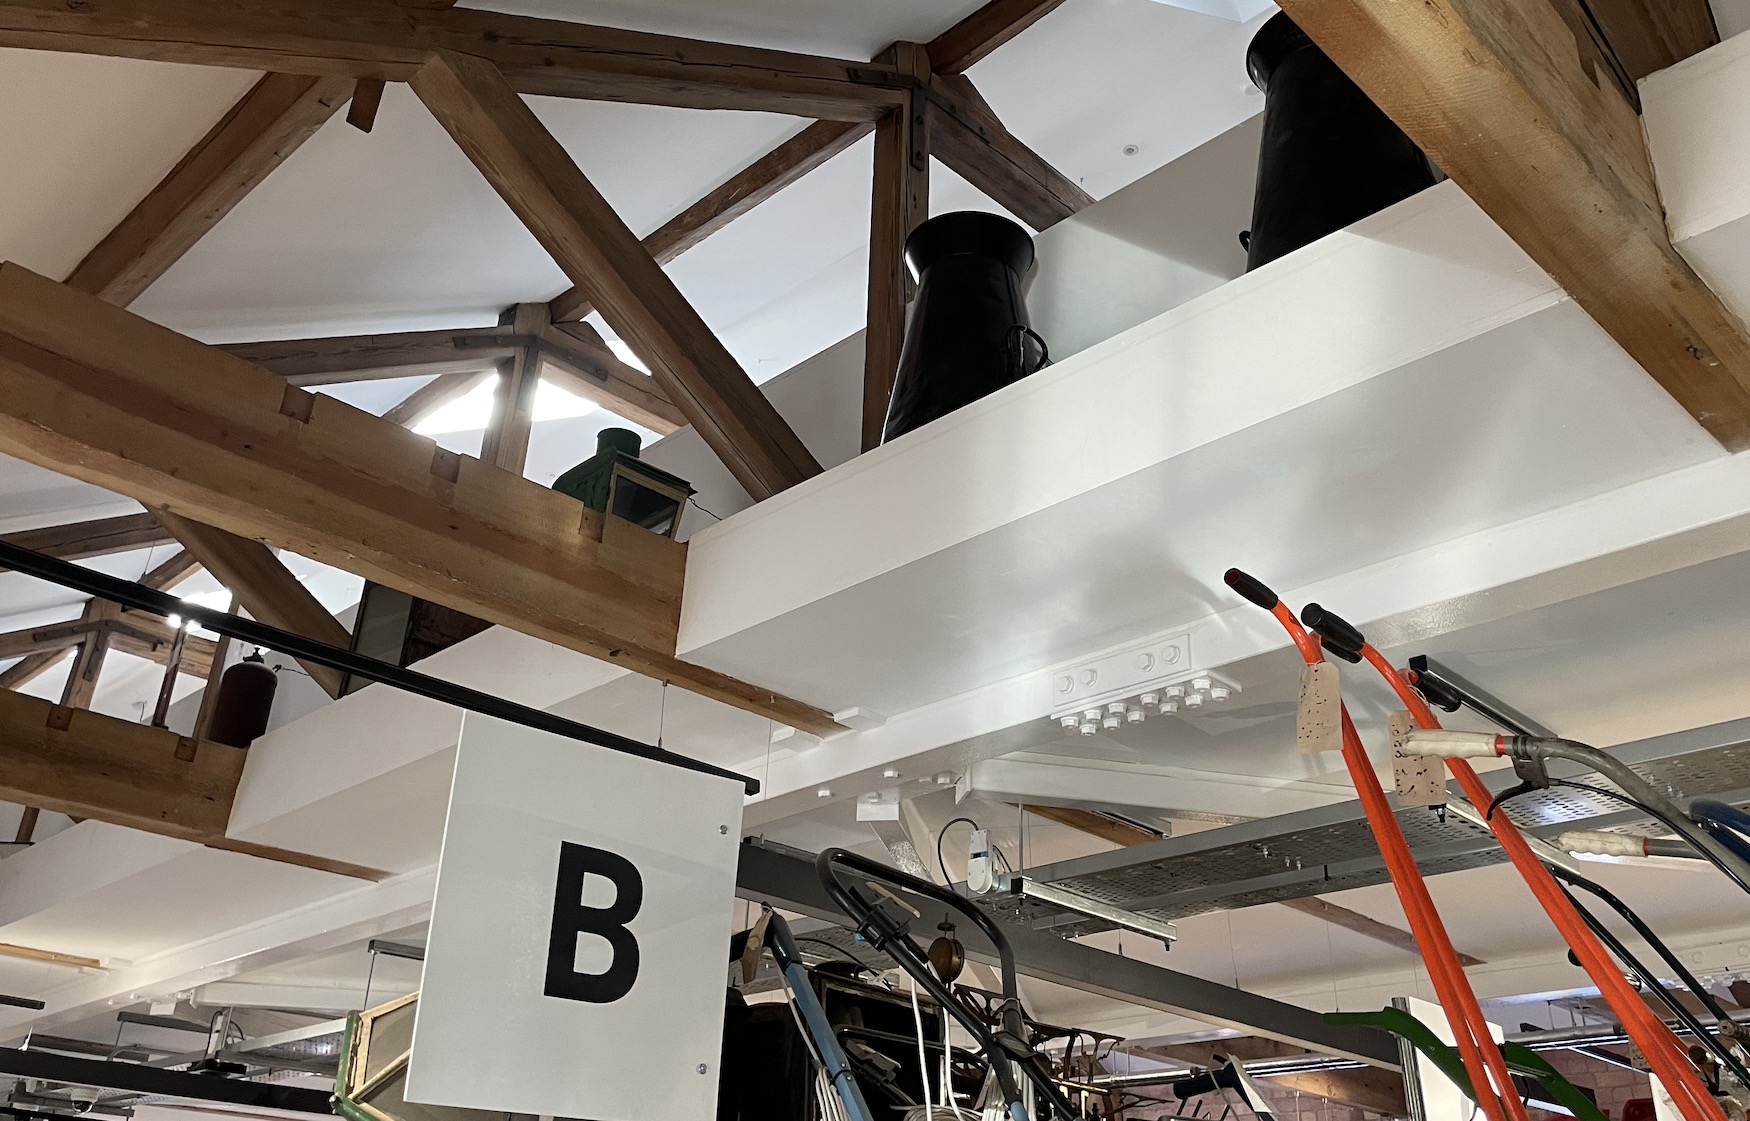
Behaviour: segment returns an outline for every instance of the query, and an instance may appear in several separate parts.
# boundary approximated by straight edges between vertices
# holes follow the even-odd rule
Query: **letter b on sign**
[[[626,925],[636,916],[643,902],[643,883],[637,868],[622,856],[605,850],[562,841],[558,868],[543,992],[548,996],[599,1004],[613,1003],[626,996],[636,982],[640,960],[638,943]],[[600,973],[577,973],[576,954],[579,934],[589,934],[605,939],[613,953],[608,969]],[[615,898],[609,907],[589,907],[582,904],[586,876],[593,874],[607,879],[614,884]]]

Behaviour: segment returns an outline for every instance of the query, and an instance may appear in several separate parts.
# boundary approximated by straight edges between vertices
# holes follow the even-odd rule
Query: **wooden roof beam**
[[[158,0],[107,0],[102,4],[69,5],[62,0],[5,0],[0,3],[0,46],[141,58],[346,79],[345,92],[357,78],[409,82],[432,51],[452,50],[482,57],[496,65],[519,93],[711,109],[764,111],[824,120],[874,121],[902,100],[904,82],[893,70],[874,64],[471,9],[412,10],[381,0],[239,0],[221,5],[165,4]]]
[[[8,543],[63,560],[78,560],[155,547],[175,541],[172,536],[151,513],[140,513],[109,518],[93,519],[7,534],[0,538]]]
[[[991,0],[928,43],[926,48],[932,70],[940,74],[957,74],[962,73],[1061,5],[1064,0]]]
[[[177,633],[166,620],[143,613],[124,609],[108,628],[108,637],[111,650],[167,666]],[[184,635],[183,651],[178,664],[178,673],[204,678],[210,674],[217,644],[213,640],[193,634]]]
[[[641,243],[658,264],[666,265],[719,230],[801,178],[868,134],[874,126],[868,122],[815,121],[746,167],[643,239]],[[549,302],[555,324],[583,319],[593,308],[580,287],[573,286]]]
[[[621,360],[592,327],[584,323],[549,323],[544,330],[542,378],[660,435],[669,434],[688,423],[685,416],[665,396],[654,378]]]
[[[642,244],[661,265],[669,262],[867,135],[872,128],[868,122],[817,121],[763,156],[646,237]],[[1064,0],[993,0],[924,46],[930,70],[949,75],[961,73],[1059,6]],[[584,318],[592,310],[587,299],[575,285],[551,301],[552,319],[560,323]],[[894,66],[896,58],[877,58],[877,65]]]
[[[687,423],[650,376],[623,362],[587,325],[538,323],[538,330],[523,332],[515,324],[478,328],[268,341],[223,345],[222,350],[284,377],[291,385],[310,386],[434,374],[438,377],[385,417],[408,424],[469,390],[527,348],[532,338],[545,365],[542,376],[644,427],[666,435]]]
[[[258,621],[343,649],[350,648],[350,634],[265,544],[161,509],[158,515],[198,562]],[[301,661],[314,682],[332,697],[340,697],[345,675],[331,667]]]
[[[219,351],[12,265],[0,265],[0,450],[132,497],[143,504],[278,546],[821,736],[842,730],[828,714],[674,657],[685,546],[590,511],[575,500],[468,457],[446,452],[428,440],[331,398],[310,393]]]
[[[402,427],[413,428],[421,421],[443,406],[465,395],[493,375],[494,371],[489,370],[441,374],[414,391],[382,414],[382,419]]]
[[[1653,72],[1667,68],[1721,41],[1709,0],[1589,0],[1585,7],[1620,63],[1629,82],[1635,82]]]
[[[28,655],[0,674],[0,690],[17,690],[52,669],[66,657],[71,646]],[[142,577],[140,582],[145,586],[158,590],[166,590],[190,576],[200,567],[184,549],[173,555]]]
[[[343,79],[268,73],[182,159],[164,179],[80,262],[66,281],[71,285],[120,306],[127,306],[226,215],[255,186],[316,131],[346,100],[352,84]],[[0,21],[17,15],[0,5]]]
[[[121,720],[11,692],[0,692],[0,799],[232,851],[366,879],[383,880],[387,873],[317,856],[289,852],[227,838],[225,832],[246,756],[246,750],[177,735],[167,730]]]
[[[515,344],[499,341],[510,329],[494,326],[473,328],[266,341],[222,345],[224,351],[283,377],[292,385],[313,386],[424,375],[494,370],[497,363],[514,355]]]
[[[124,307],[140,295],[344,104],[353,85],[343,78],[271,73],[265,75],[86,257],[68,279],[68,287]],[[273,620],[309,636],[332,642],[338,633],[344,646],[346,632],[264,546],[185,520],[166,524],[258,619]],[[323,667],[309,666],[314,680],[332,695],[339,695],[340,675]],[[108,639],[102,636],[84,645],[74,675],[93,657],[100,658]]]
[[[1036,231],[1041,231],[1093,204],[1093,197],[1009,132],[969,80],[962,76],[935,74],[929,86],[929,123],[931,152],[947,166]]]
[[[1728,450],[1750,449],[1750,342],[1743,327],[1671,245],[1639,118],[1614,81],[1597,72],[1592,44],[1581,42],[1573,28],[1585,26],[1579,0],[1431,0],[1411,5],[1384,0],[1284,0],[1282,7],[1442,169]]]
[[[586,290],[613,329],[651,365],[657,384],[757,502],[821,472],[818,462],[646,250],[493,64],[482,58],[445,51],[436,53],[412,80],[414,91],[571,279]]]

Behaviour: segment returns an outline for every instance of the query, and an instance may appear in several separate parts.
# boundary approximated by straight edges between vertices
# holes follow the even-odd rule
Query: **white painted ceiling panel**
[[[151,189],[258,78],[254,72],[99,57],[4,49],[0,56],[0,168],[0,256],[59,280]]]

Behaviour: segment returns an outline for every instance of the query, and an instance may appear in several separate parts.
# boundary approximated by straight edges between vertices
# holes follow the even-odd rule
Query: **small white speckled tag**
[[[1340,751],[1342,747],[1341,718],[1342,700],[1339,669],[1334,663],[1322,662],[1308,665],[1302,669],[1296,716],[1296,743],[1301,754],[1310,754],[1326,751]]]
[[[1406,737],[1417,726],[1408,710],[1399,710],[1392,713],[1388,723],[1396,794],[1399,805],[1443,805],[1447,801],[1444,782],[1445,773],[1442,761],[1437,757],[1408,752],[1404,748]]]

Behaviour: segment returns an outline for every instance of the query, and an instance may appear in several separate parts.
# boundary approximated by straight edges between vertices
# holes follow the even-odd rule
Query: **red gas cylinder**
[[[222,675],[206,738],[213,741],[245,749],[267,729],[277,685],[277,676],[266,664],[258,650],[231,667]]]

